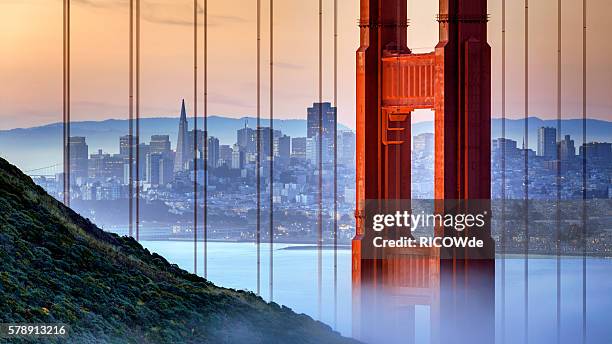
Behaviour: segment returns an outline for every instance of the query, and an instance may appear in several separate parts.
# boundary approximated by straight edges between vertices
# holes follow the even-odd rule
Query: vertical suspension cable
[[[204,150],[207,154],[204,154],[204,172],[203,217],[203,262],[204,278],[207,278],[208,266],[207,251],[208,237],[208,67],[208,5],[208,0],[204,0],[204,8],[203,12],[204,18],[204,100],[203,118],[204,122]]]
[[[322,306],[322,257],[323,205],[323,197],[322,188],[323,180],[322,176],[323,172],[323,117],[322,90],[322,36],[322,16],[323,12],[322,5],[322,0],[319,0],[318,5],[318,79],[318,99],[319,105],[318,130],[319,134],[318,141],[318,203],[317,240],[317,299],[318,319],[321,320]]]
[[[66,0],[63,0],[62,9],[63,10],[62,17],[62,37],[63,41],[62,54],[62,94],[63,98],[62,103],[62,159],[63,168],[62,166],[63,174],[62,178],[63,180],[62,190],[63,203],[67,206],[66,195],[67,197],[66,186],[66,164],[67,160],[66,155],[66,88],[66,18]]]
[[[197,274],[197,265],[198,255],[197,251],[198,213],[198,184],[197,179],[198,165],[197,167],[198,159],[198,137],[197,132],[198,122],[197,113],[198,98],[197,94],[198,90],[197,83],[197,61],[198,57],[197,50],[198,46],[197,41],[197,29],[198,22],[197,17],[198,5],[198,1],[194,0],[193,7],[193,61],[194,65],[193,68],[194,114],[194,142],[193,140],[194,148],[193,154],[194,172],[194,179],[193,186],[194,190],[193,203],[194,210],[193,223],[193,241],[194,254],[193,258],[194,264],[194,274]]]
[[[338,0],[334,0],[333,18],[334,34],[334,43],[333,60],[334,64],[333,71],[333,105],[335,109],[334,134],[334,207],[333,216],[334,214],[333,225],[333,260],[334,274],[333,278],[334,308],[334,329],[337,329],[337,287],[338,261],[337,257],[338,239],[338,185],[337,174],[338,152],[337,148],[338,140],[338,87],[337,83],[338,79],[338,11]]]
[[[525,16],[524,38],[525,42],[524,59],[524,93],[525,100],[524,129],[524,203],[525,207],[524,224],[525,228],[524,267],[524,276],[525,282],[524,291],[525,295],[524,306],[524,315],[525,343],[529,343],[529,324],[528,320],[529,294],[529,234],[529,161],[528,153],[529,149],[529,126],[528,122],[529,110],[529,39],[528,31],[529,27],[529,15],[528,0],[525,0]]]
[[[63,3],[63,51],[62,55],[63,59],[63,65],[62,69],[63,75],[63,103],[62,107],[63,115],[63,150],[63,203],[67,206],[69,206],[69,164],[68,145],[67,128],[68,124],[67,119],[67,109],[68,105],[67,98],[67,68],[68,70],[67,59],[68,52],[67,48],[68,32],[67,28],[68,26],[68,13],[67,9],[69,0],[64,0]]]
[[[257,82],[257,99],[256,103],[257,107],[256,138],[256,187],[257,199],[256,222],[256,242],[257,260],[256,264],[257,272],[257,278],[256,287],[257,295],[260,295],[261,279],[261,252],[260,248],[261,238],[261,158],[261,0],[257,0],[257,40],[256,38],[257,58],[256,74]]]
[[[587,13],[586,0],[583,0],[583,16],[582,21],[583,25],[582,70],[582,108],[583,140],[582,177],[582,187],[583,191],[582,196],[583,200],[582,211],[582,243],[583,247],[582,272],[582,342],[587,343],[587,309],[586,298],[587,276],[586,244],[587,244],[586,218],[587,214],[586,204],[587,194],[587,149],[586,145],[587,141],[587,59]]]
[[[129,23],[129,98],[128,139],[128,190],[129,236],[133,237],[133,216],[134,208],[133,210],[134,166],[134,147],[133,143],[134,136],[133,119],[134,101],[133,96],[134,84],[134,0],[130,0],[129,7],[129,14],[130,18]]]
[[[501,73],[502,77],[501,86],[501,111],[502,121],[501,125],[502,137],[501,147],[502,151],[501,160],[501,201],[502,203],[501,216],[501,264],[501,343],[504,344],[506,335],[506,307],[505,303],[506,299],[505,291],[506,275],[506,267],[505,263],[506,257],[506,210],[505,206],[506,196],[506,1],[502,0],[502,28],[501,32],[502,38],[502,59],[501,64],[502,68]]]
[[[64,0],[64,9],[63,20],[64,24],[63,41],[64,50],[63,55],[64,64],[63,69],[64,74],[63,79],[64,88],[63,93],[64,102],[63,107],[63,126],[64,166],[63,190],[64,194],[63,200],[65,205],[69,207],[71,199],[71,166],[70,145],[71,113],[71,72],[70,62],[71,56],[71,35],[70,31],[71,21],[70,17],[71,7],[70,9],[71,4],[70,0]]]
[[[136,63],[135,76],[136,80],[135,85],[136,95],[135,104],[136,114],[135,112],[136,120],[135,136],[136,154],[136,162],[135,209],[136,216],[135,220],[136,228],[136,240],[139,241],[140,215],[140,0],[136,0],[136,16],[135,20],[136,36],[135,38],[136,42],[136,58],[135,65]]]
[[[66,136],[67,144],[66,148],[67,152],[67,180],[68,184],[67,189],[67,205],[70,206],[71,200],[71,147],[70,143],[71,131],[71,1],[67,0],[67,63],[66,73],[67,77],[67,87],[66,94],[67,92],[66,115]]]
[[[561,32],[562,28],[561,21],[562,9],[561,4],[561,0],[558,0],[557,7],[557,94],[557,146],[556,193],[556,222],[557,224],[556,233],[556,315],[557,343],[561,343],[561,273],[560,240],[561,212],[560,208],[561,204],[561,153],[560,149],[561,135],[561,116],[562,105],[561,101],[562,83],[562,69],[561,65],[562,61],[561,49],[562,39]]]
[[[274,64],[274,47],[273,42],[274,34],[273,26],[274,0],[270,0],[270,19],[269,17],[270,25],[270,68],[269,72],[270,76],[270,92],[269,96],[270,100],[270,122],[269,145],[270,152],[269,153],[270,164],[269,179],[269,192],[270,190],[269,199],[269,288],[270,302],[273,302],[273,249],[274,239],[273,222],[274,218],[273,214],[274,210],[273,208],[274,178],[273,138],[274,134],[274,104],[273,100],[274,94],[273,82],[274,70],[273,68]]]
[[[71,1],[67,0],[67,7],[67,106],[67,121],[66,125],[67,139],[68,143],[67,146],[68,168],[67,174],[68,188],[68,194],[67,203],[70,207],[71,199],[71,182],[72,178],[71,167],[71,147],[70,143],[71,131]]]
[[[140,72],[141,28],[141,0],[136,0],[136,16],[135,20],[136,24],[136,51],[135,90],[136,95],[135,104],[135,115],[136,119],[135,134],[136,156],[136,182],[135,191],[136,197],[135,201],[136,225],[136,240],[139,241],[140,237],[140,177],[141,179],[140,170],[140,114]]]

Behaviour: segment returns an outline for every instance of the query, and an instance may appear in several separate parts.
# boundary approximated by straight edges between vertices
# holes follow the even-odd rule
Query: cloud
[[[284,69],[297,70],[301,70],[305,68],[305,67],[306,66],[297,64],[285,62],[274,62],[274,66],[278,68]]]
[[[254,107],[255,101],[254,99],[252,102],[245,101],[239,97],[234,97],[228,96],[224,94],[214,93],[210,93],[208,99],[209,103],[213,104],[224,105],[228,105],[241,108],[250,108]]]
[[[153,23],[169,25],[186,26],[193,27],[193,6],[186,4],[177,4],[173,1],[141,1],[141,12],[143,20]],[[116,8],[129,9],[129,0],[108,0],[104,1],[94,0],[71,0],[82,5],[100,9],[109,9]],[[247,23],[249,20],[239,16],[221,15],[214,14],[208,11],[208,26],[211,27],[227,24]],[[202,3],[197,3],[198,22],[198,26],[204,26],[203,20],[204,10]]]

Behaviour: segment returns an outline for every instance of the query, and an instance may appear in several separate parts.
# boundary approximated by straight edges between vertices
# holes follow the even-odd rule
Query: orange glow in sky
[[[5,0],[0,3],[0,77],[0,129],[31,126],[61,121],[62,87],[62,0]],[[128,0],[72,0],[72,119],[76,121],[110,118],[127,118],[128,102]],[[142,116],[178,116],[180,99],[185,98],[190,112],[193,104],[193,0],[142,0],[142,81],[141,92]],[[208,1],[209,11],[208,49],[209,114],[237,117],[256,114],[256,0]],[[284,0],[275,2],[274,32],[275,88],[275,116],[279,118],[305,118],[307,106],[318,99],[318,0]],[[556,115],[556,0],[541,0],[531,4],[530,82],[532,115],[551,118]],[[588,75],[589,117],[612,120],[612,76],[607,15],[612,12],[612,2],[605,0],[590,0],[589,4]],[[354,127],[354,99],[355,51],[358,46],[358,0],[338,0],[339,9],[338,102],[340,122]],[[581,116],[581,4],[564,1],[563,20],[563,117],[574,118]],[[507,111],[510,117],[523,117],[523,6],[521,1],[507,1],[507,7],[507,91]],[[409,46],[417,52],[431,51],[437,42],[437,1],[411,0],[409,4]],[[500,1],[489,1],[489,41],[493,50],[493,115],[498,116],[500,109],[500,81],[501,38]],[[324,0],[324,100],[332,101],[333,62],[333,0]],[[268,115],[269,19],[268,1],[262,1],[262,116]],[[203,26],[200,24],[200,90],[203,86]],[[431,114],[421,113],[416,119],[428,119]]]

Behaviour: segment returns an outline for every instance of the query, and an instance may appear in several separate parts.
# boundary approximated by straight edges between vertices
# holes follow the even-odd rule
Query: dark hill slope
[[[0,158],[0,323],[69,323],[73,330],[69,342],[201,343],[347,343],[352,341],[341,337],[326,326],[304,315],[298,315],[287,308],[268,303],[251,293],[220,288],[167,262],[164,258],[145,249],[133,239],[106,233],[48,195],[15,167]]]

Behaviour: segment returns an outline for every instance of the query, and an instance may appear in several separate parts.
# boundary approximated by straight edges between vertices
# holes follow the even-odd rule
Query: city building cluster
[[[605,199],[612,198],[612,153],[611,144],[606,142],[587,142],[578,147],[570,135],[565,135],[562,139],[558,139],[557,129],[553,127],[539,127],[538,132],[537,152],[523,146],[519,149],[517,141],[506,138],[494,139],[492,143],[492,198],[497,199],[502,198],[502,171],[505,171],[505,199],[523,199],[527,190],[530,199],[537,200],[556,199],[558,188],[560,192],[560,198],[566,200],[583,198],[583,175],[586,179],[586,194],[588,199]],[[586,166],[586,175],[582,172]],[[527,160],[527,168],[524,167]],[[504,170],[502,164],[506,164]]]
[[[194,180],[198,188],[198,208],[204,208],[204,180],[206,176],[207,226],[210,240],[254,241],[257,215],[257,175],[260,182],[260,223],[263,237],[267,236],[270,202],[274,210],[274,232],[276,241],[313,243],[317,237],[320,198],[323,206],[324,241],[333,241],[334,185],[337,185],[337,208],[338,238],[341,243],[349,243],[354,234],[355,184],[355,135],[353,131],[337,130],[337,111],[330,103],[315,103],[307,109],[305,137],[290,137],[281,131],[267,127],[249,127],[247,123],[236,131],[235,143],[227,144],[201,130],[189,128],[184,102],[181,108],[176,139],[164,134],[151,135],[149,142],[140,142],[136,153],[136,139],[127,135],[118,138],[118,153],[90,151],[85,137],[70,137],[71,196],[73,208],[109,230],[126,235],[127,207],[130,179],[130,149],[134,160],[131,178],[135,185],[138,178],[141,238],[163,240],[193,238]],[[612,152],[610,143],[592,142],[577,146],[569,135],[559,139],[555,128],[543,127],[538,130],[537,151],[524,147],[519,148],[517,141],[506,138],[492,140],[492,196],[493,200],[502,198],[502,166],[505,166],[505,199],[524,199],[527,184],[530,200],[555,200],[558,189],[562,200],[582,199],[583,161],[586,156],[587,198],[611,199]],[[412,137],[412,199],[434,199],[434,133],[422,133]],[[62,174],[52,178],[38,177],[37,182],[58,198],[62,198]],[[541,251],[551,251],[553,227],[544,233],[532,232],[531,243],[542,243]],[[523,248],[519,230],[512,232],[509,247]],[[501,225],[493,228],[494,235],[499,239]],[[525,158],[527,154],[528,178],[525,178]],[[602,243],[612,242],[612,238],[599,238]],[[552,207],[553,203],[541,203],[538,207]]]
[[[231,145],[221,143],[217,137],[207,135],[202,129],[189,129],[184,102],[182,103],[177,133],[174,146],[169,135],[152,135],[148,143],[126,135],[118,138],[118,153],[113,154],[100,150],[91,154],[85,137],[76,136],[69,138],[72,206],[106,228],[124,234],[126,216],[119,215],[128,199],[130,180],[139,187],[141,228],[144,238],[148,233],[157,238],[176,237],[190,237],[193,225],[193,204],[194,180],[199,187],[198,198],[199,207],[203,207],[203,189],[206,176],[208,220],[212,238],[228,240],[248,240],[253,238],[257,195],[257,166],[259,166],[262,229],[267,229],[267,210],[271,199],[274,206],[276,232],[279,240],[291,234],[295,240],[309,240],[315,236],[319,197],[322,196],[327,231],[330,237],[333,220],[334,198],[334,171],[336,174],[339,225],[346,240],[352,235],[355,192],[354,170],[355,158],[355,135],[353,131],[337,130],[337,111],[330,103],[316,103],[307,109],[306,137],[291,137],[271,127],[250,127],[246,124],[236,131],[236,141]],[[61,197],[63,176],[57,175],[55,179],[37,181],[57,197]],[[130,149],[134,162],[130,176]],[[321,195],[319,195],[319,172],[322,176]]]

